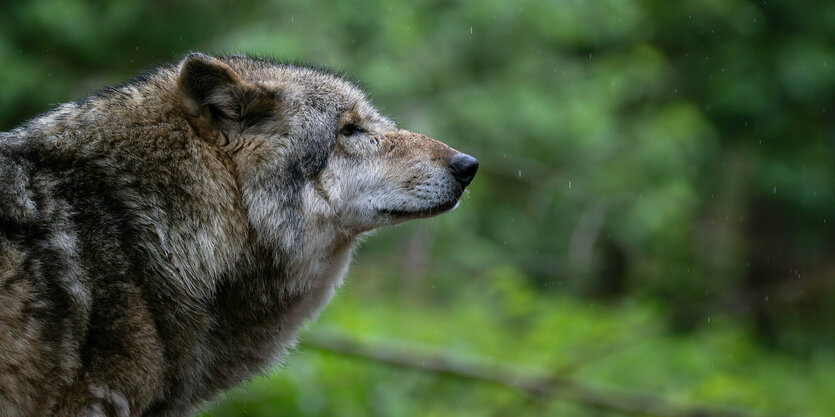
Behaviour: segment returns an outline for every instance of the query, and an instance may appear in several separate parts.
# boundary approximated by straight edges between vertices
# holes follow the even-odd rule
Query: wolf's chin
[[[378,213],[401,220],[406,220],[431,217],[453,210],[458,206],[460,200],[457,199],[452,201],[440,204],[429,208],[421,209],[378,209]]]

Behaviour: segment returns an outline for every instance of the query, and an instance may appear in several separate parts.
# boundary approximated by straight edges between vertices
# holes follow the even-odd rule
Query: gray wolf
[[[178,416],[190,414],[197,404],[259,372],[286,354],[304,320],[314,318],[340,284],[359,236],[375,228],[452,210],[478,169],[478,161],[435,140],[402,129],[379,113],[355,84],[324,70],[241,56],[220,57],[192,54],[176,65],[161,66],[125,84],[55,108],[0,136],[0,416]]]

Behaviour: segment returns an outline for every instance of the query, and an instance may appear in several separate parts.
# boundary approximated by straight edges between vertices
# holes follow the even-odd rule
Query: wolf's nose
[[[479,163],[477,159],[469,155],[461,153],[459,153],[452,157],[450,164],[450,170],[454,177],[465,187],[470,184],[478,169]]]

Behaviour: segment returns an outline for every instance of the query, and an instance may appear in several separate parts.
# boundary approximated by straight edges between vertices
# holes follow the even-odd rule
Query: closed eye
[[[354,123],[350,123],[348,124],[347,124],[342,128],[340,133],[345,136],[352,136],[361,133],[365,132],[365,130],[361,127]]]

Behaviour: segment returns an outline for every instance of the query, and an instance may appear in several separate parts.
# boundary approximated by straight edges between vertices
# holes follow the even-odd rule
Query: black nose
[[[478,160],[471,156],[466,154],[459,153],[452,157],[450,164],[450,170],[454,177],[465,187],[470,184],[478,169],[479,165]]]

